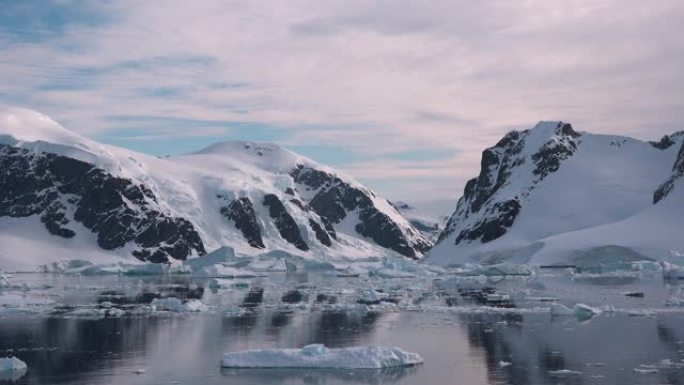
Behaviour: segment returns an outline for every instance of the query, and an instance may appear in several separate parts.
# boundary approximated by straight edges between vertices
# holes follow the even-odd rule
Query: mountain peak
[[[11,144],[18,142],[34,142],[43,141],[64,144],[72,144],[82,141],[82,137],[68,130],[46,115],[33,110],[9,106],[0,106],[0,142]]]

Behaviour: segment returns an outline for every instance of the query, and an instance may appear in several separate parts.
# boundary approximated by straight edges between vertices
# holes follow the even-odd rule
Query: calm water
[[[263,280],[245,281],[252,287],[264,288],[264,298],[247,314],[226,316],[222,310],[245,300],[249,290],[243,287],[220,290],[196,290],[207,283],[109,277],[87,279],[46,276],[15,277],[43,290],[33,289],[30,296],[56,300],[48,312],[0,311],[0,356],[14,354],[29,365],[28,373],[15,383],[19,384],[436,384],[684,384],[684,365],[677,365],[684,357],[684,312],[662,306],[664,299],[681,288],[655,279],[591,279],[587,281],[557,277],[489,282],[485,285],[512,293],[516,308],[492,312],[459,299],[448,301],[453,294],[429,281],[393,281],[394,287],[414,287],[407,301],[430,303],[423,311],[387,309],[372,312],[330,307],[282,305],[282,295],[297,286],[311,298],[321,293],[338,293],[338,303],[350,303],[354,287],[388,283],[304,277],[281,277],[280,281]],[[373,344],[397,346],[422,354],[426,364],[414,368],[381,370],[220,370],[221,353],[255,348],[298,347],[311,343],[323,343],[331,347],[340,347]],[[125,293],[143,288],[161,291],[173,286],[177,292],[201,298],[213,310],[198,314],[161,314],[98,319],[67,316],[70,309],[81,306],[93,306],[114,288]],[[561,292],[571,304],[581,297],[585,303],[615,302],[620,309],[628,305],[637,311],[606,312],[584,323],[573,317],[553,316],[548,311],[534,310],[550,296],[558,299]],[[625,292],[637,290],[646,294],[643,298],[625,297]],[[562,375],[553,372],[564,369],[582,372]],[[676,364],[662,365],[664,358]]]

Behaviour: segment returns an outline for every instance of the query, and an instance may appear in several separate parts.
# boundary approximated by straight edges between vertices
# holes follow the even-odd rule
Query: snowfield
[[[312,344],[299,349],[266,349],[227,353],[223,355],[221,366],[225,368],[300,368],[345,369],[377,369],[418,365],[424,362],[422,358],[418,353],[410,353],[396,347],[373,346],[330,349],[320,344]]]

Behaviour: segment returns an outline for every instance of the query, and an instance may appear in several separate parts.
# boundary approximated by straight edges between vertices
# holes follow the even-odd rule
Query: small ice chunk
[[[656,374],[660,371],[659,370],[655,368],[650,368],[641,367],[637,368],[634,368],[633,371],[634,373],[639,374]]]
[[[557,303],[552,303],[551,306],[550,311],[552,315],[559,316],[569,316],[574,315],[574,314],[573,310],[561,304]]]
[[[154,299],[151,303],[152,307],[158,310],[163,310],[180,313],[187,312],[202,312],[208,310],[207,306],[203,304],[200,300],[194,299],[190,300],[184,305],[181,300],[175,297],[167,297],[169,298],[158,299]]]
[[[499,364],[498,364],[500,368],[502,368],[507,367],[512,365],[512,363],[510,362],[504,361],[500,361]]]
[[[533,274],[534,272],[530,266],[526,265],[504,263],[500,263],[502,264],[488,265],[466,264],[463,275],[470,276],[477,276],[481,275],[486,276],[528,276]]]
[[[301,349],[266,349],[227,353],[224,354],[221,364],[223,368],[300,368],[375,369],[394,367],[411,366],[420,364],[424,361],[419,354],[407,352],[395,347],[372,346],[331,349],[319,344],[305,346]]]
[[[165,298],[161,299],[155,298],[150,304],[157,310],[165,310],[175,312],[184,312],[185,308],[182,303],[180,299],[173,297]]]
[[[363,290],[359,296],[358,303],[367,305],[371,305],[378,304],[382,301],[388,298],[388,294],[372,290]]]
[[[13,357],[4,357],[0,358],[0,381],[15,381],[22,377],[26,372],[28,367],[26,363],[16,357],[12,356]]]
[[[549,376],[554,377],[562,377],[577,376],[582,375],[582,372],[574,370],[566,369],[560,369],[562,370],[558,370],[548,371]]]
[[[303,355],[310,356],[319,355],[329,353],[330,349],[328,349],[325,345],[321,344],[311,344],[305,346],[301,348],[301,352]]]
[[[4,275],[0,275],[0,288],[7,288],[11,286],[11,285],[8,278]]]
[[[551,314],[557,316],[575,316],[578,320],[583,321],[588,320],[601,313],[601,310],[584,304],[577,304],[571,309],[561,304],[557,303],[552,303],[550,310]]]
[[[417,276],[410,272],[400,270],[396,270],[388,268],[382,268],[375,270],[370,270],[368,274],[372,277],[376,277],[388,279],[395,278],[413,278]]]
[[[576,304],[573,309],[573,313],[578,319],[583,321],[588,320],[601,313],[601,310],[584,304]]]
[[[189,312],[203,312],[208,310],[207,306],[203,304],[200,300],[196,299],[190,299],[185,305],[185,309]]]
[[[224,309],[224,316],[229,317],[238,317],[243,315],[247,313],[247,310],[242,307],[238,306],[230,306]]]

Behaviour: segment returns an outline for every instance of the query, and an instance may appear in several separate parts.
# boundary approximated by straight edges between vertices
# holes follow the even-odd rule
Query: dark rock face
[[[314,220],[309,218],[309,224],[314,232],[317,239],[324,245],[328,247],[332,247],[332,242],[330,237],[328,233],[323,229],[323,227]]]
[[[570,124],[564,123],[559,123],[559,128],[561,135],[557,136],[557,140],[552,140],[548,142],[536,153],[531,156],[536,166],[533,173],[538,176],[540,181],[548,175],[558,170],[562,161],[572,156],[577,149],[577,143],[573,140],[579,137],[579,134],[575,132]]]
[[[671,177],[660,186],[654,193],[653,200],[654,204],[656,204],[666,197],[673,189],[676,181],[680,179],[684,174],[684,142],[683,142],[676,159],[672,169],[672,173]]]
[[[304,251],[308,251],[309,247],[303,239],[296,222],[288,212],[278,197],[273,194],[268,194],[264,196],[263,205],[269,208],[269,216],[273,219],[277,229],[282,237],[297,248]]]
[[[354,187],[332,174],[319,170],[301,165],[289,172],[295,182],[306,186],[308,190],[318,190],[309,203],[310,207],[323,219],[326,230],[330,234],[333,226],[326,224],[336,224],[344,220],[349,212],[358,211],[360,222],[355,228],[357,233],[371,239],[379,245],[394,250],[405,256],[413,258],[417,256],[416,251],[425,252],[432,246],[416,233],[416,243],[412,245],[397,223],[374,206],[370,193],[359,188]]]
[[[480,240],[485,243],[503,236],[513,224],[522,207],[520,197],[526,196],[542,180],[559,169],[562,163],[576,152],[581,135],[574,130],[570,124],[559,122],[546,142],[532,153],[526,152],[526,140],[534,131],[530,130],[509,132],[493,147],[486,149],[482,154],[480,175],[466,183],[463,196],[459,201],[455,212],[449,220],[444,230],[440,235],[438,243],[457,231],[456,244],[466,241]],[[532,162],[532,177],[531,184],[527,186],[513,199],[496,202],[495,196],[510,180],[513,173],[528,162]],[[476,222],[468,219],[474,216],[478,216]]]
[[[464,240],[471,240],[480,239],[484,243],[494,240],[504,235],[509,227],[513,225],[514,221],[521,209],[521,205],[517,199],[495,203],[492,207],[488,209],[488,215],[474,226],[460,232],[456,240],[456,245]]]
[[[670,147],[676,143],[669,135],[664,135],[659,142],[651,141],[649,142],[652,146],[658,149],[664,150]]]
[[[192,224],[184,218],[175,218],[156,210],[156,196],[143,184],[136,184],[127,179],[115,177],[92,165],[75,159],[48,153],[38,154],[10,146],[0,145],[0,216],[23,217],[38,215],[48,231],[53,235],[70,238],[76,235],[68,226],[71,220],[78,222],[97,234],[98,246],[108,250],[117,249],[133,241],[138,247],[133,253],[138,259],[156,262],[166,262],[170,259],[183,260],[194,253],[205,254],[205,249],[199,235]],[[73,211],[73,218],[69,217],[69,211]]]
[[[227,207],[221,207],[221,213],[227,218],[233,221],[237,229],[240,230],[243,236],[251,247],[262,249],[265,247],[262,237],[261,230],[258,223],[256,214],[251,199],[244,197],[233,200]]]

